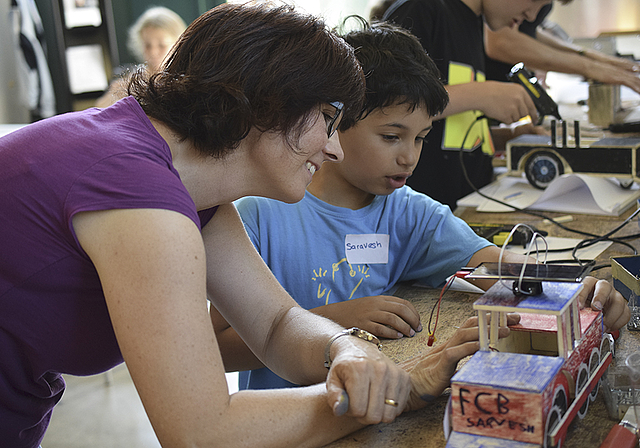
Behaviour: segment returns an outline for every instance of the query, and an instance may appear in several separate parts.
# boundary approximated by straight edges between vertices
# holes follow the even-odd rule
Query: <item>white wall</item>
[[[280,0],[285,3],[294,5],[301,10],[314,15],[322,17],[329,26],[333,27],[339,25],[345,17],[355,14],[368,18],[370,8],[369,3],[374,4],[379,0]],[[243,3],[247,0],[226,0],[229,2]]]
[[[616,31],[640,31],[640,0],[574,0],[565,6],[556,1],[549,19],[557,23],[572,37],[597,37],[601,32]]]
[[[602,32],[640,30],[640,0],[574,0],[566,6],[555,2],[550,19],[558,24],[573,37],[595,37]],[[342,19],[350,14],[358,14],[368,19],[370,7],[379,0],[290,0],[297,6],[312,14],[320,15],[332,26],[338,25]]]
[[[10,0],[0,0],[0,118],[0,123],[27,123],[30,118],[28,109],[26,105],[26,100],[22,100],[24,94],[23,85],[18,77],[18,73],[16,68],[17,62],[16,56],[17,42],[14,40],[15,34],[11,32],[19,16],[15,12],[10,14]]]
[[[309,13],[323,17],[326,22],[332,27],[340,24],[343,19],[348,16],[354,14],[358,14],[368,19],[368,0],[292,0],[295,5]]]

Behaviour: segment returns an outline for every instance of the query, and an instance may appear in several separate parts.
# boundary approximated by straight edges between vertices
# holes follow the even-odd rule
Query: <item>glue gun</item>
[[[555,117],[559,120],[562,120],[558,110],[558,106],[540,85],[537,79],[529,70],[524,67],[524,63],[521,62],[513,66],[507,77],[509,81],[515,82],[523,86],[532,99],[539,114],[539,119],[538,124],[541,124],[545,115],[551,115]]]

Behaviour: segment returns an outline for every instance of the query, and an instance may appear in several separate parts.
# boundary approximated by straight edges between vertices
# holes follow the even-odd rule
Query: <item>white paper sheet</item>
[[[535,189],[524,177],[517,177],[505,176],[479,190],[484,194],[523,209],[568,213],[618,216],[640,198],[640,188],[636,183],[629,189],[622,189],[615,178],[607,178],[574,173],[563,175],[557,178],[544,190]],[[513,209],[483,197],[477,193],[473,193],[457,201],[458,206],[476,207],[477,211],[484,212],[509,212]]]

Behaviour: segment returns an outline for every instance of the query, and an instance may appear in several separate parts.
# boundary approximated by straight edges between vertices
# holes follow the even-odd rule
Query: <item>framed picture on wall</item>
[[[85,45],[71,46],[66,49],[66,59],[69,77],[69,86],[72,94],[80,94],[90,92],[98,92],[105,91],[108,86],[107,72],[105,67],[104,58],[104,54],[102,46],[95,44],[90,45]]]
[[[62,0],[63,5],[65,25],[67,29],[90,26],[97,27],[102,24],[102,19],[99,0]]]

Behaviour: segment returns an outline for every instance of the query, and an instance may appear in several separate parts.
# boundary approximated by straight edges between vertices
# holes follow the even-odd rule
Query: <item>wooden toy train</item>
[[[580,310],[578,296],[582,283],[541,282],[542,292],[535,295],[519,295],[502,280],[494,284],[474,305],[480,324],[480,350],[453,376],[449,409],[450,431],[446,448],[503,447],[560,447],[565,438],[568,426],[575,416],[582,418],[586,415],[589,404],[597,396],[599,381],[611,362],[613,354],[613,337],[603,332],[602,313],[587,308]],[[499,324],[506,324],[506,312],[518,312],[521,316],[520,324],[512,327],[508,338],[497,339]]]

